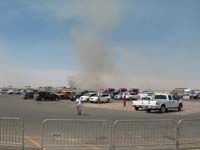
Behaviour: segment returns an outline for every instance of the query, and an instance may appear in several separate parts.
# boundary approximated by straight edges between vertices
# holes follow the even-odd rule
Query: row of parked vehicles
[[[7,94],[9,95],[14,94],[18,95],[23,93],[25,91],[20,89],[10,90],[4,89],[0,89],[0,95]]]
[[[51,92],[44,92],[32,91],[28,90],[30,91],[25,91],[22,95],[23,98],[26,99],[33,99],[33,98],[39,101],[42,100],[56,100],[65,99],[69,99],[73,101],[79,98],[84,102],[110,102],[112,98],[113,99],[120,99],[125,98],[129,100],[134,100],[138,99],[138,95],[137,91],[135,92],[126,92],[128,91],[122,92],[118,92],[109,90],[105,91],[90,91],[86,90],[77,92],[71,91],[67,91]]]
[[[27,91],[22,94],[22,98],[27,99],[36,99],[38,101],[47,101],[45,100],[55,101],[59,100],[58,94],[57,96],[55,93],[49,92],[37,92],[31,91]]]
[[[39,92],[29,91],[31,90],[27,91],[22,94],[22,98],[27,99],[35,99],[39,101],[51,100],[51,101],[55,100],[70,99],[72,101],[76,100],[77,98],[81,98],[82,101],[86,102],[90,100],[92,102],[99,101],[99,98],[101,102],[109,102],[111,99],[110,95],[108,94],[99,93],[94,91],[81,91],[76,93],[71,91],[57,92],[54,93],[52,92],[41,91]]]
[[[182,89],[178,91],[172,91],[171,94],[176,95],[178,98],[183,99],[200,99],[200,95],[199,91],[191,89]]]

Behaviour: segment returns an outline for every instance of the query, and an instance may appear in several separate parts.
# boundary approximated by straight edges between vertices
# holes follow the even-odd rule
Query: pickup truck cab
[[[162,113],[166,112],[169,109],[178,109],[178,111],[181,111],[183,106],[182,101],[177,99],[173,95],[169,94],[166,94],[159,93],[155,94],[155,95],[153,99],[146,100],[142,100],[140,106],[140,107],[145,108],[145,109],[147,112],[151,112],[151,110],[158,110]],[[137,106],[137,105],[132,105],[135,106],[135,110]]]

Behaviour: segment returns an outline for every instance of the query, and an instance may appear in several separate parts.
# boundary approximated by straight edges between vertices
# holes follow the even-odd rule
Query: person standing
[[[127,96],[126,98],[127,94],[125,91],[122,96],[123,98],[123,106],[126,107],[126,102]]]
[[[80,98],[77,98],[76,100],[77,114],[80,115],[82,114],[82,102]]]

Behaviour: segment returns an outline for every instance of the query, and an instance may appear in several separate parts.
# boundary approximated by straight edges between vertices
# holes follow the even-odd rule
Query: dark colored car
[[[14,89],[13,94],[21,94],[21,90],[15,90]]]
[[[22,96],[23,99],[33,99],[34,97],[34,92],[30,91],[27,91],[23,93]]]
[[[59,98],[56,94],[49,92],[39,92],[34,95],[36,96],[34,96],[37,101],[44,101],[48,100],[52,101],[56,100],[55,101],[59,100]]]

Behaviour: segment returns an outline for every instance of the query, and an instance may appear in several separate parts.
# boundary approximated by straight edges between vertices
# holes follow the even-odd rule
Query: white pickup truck
[[[142,100],[134,101],[132,102],[132,106],[136,108],[134,109],[137,110],[140,108],[144,108],[147,112],[151,112],[151,110],[158,110],[162,113],[166,112],[169,109],[178,109],[178,111],[181,111],[183,106],[182,101],[177,99],[170,94],[164,94],[160,93],[162,94],[157,93],[157,95],[156,93],[154,99]]]

